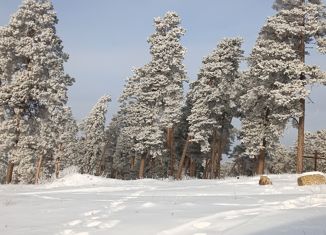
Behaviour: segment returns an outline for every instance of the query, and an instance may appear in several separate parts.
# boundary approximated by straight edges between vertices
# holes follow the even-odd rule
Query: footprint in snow
[[[100,211],[101,210],[91,210],[93,211],[86,212],[85,211],[84,216],[90,216],[98,214]]]
[[[93,221],[88,223],[87,222],[86,227],[95,227],[101,224],[103,222],[99,221]]]
[[[209,222],[197,222],[193,224],[193,228],[194,227],[198,229],[202,229],[207,227],[210,226],[211,223]]]
[[[101,229],[106,229],[111,228],[115,226],[119,223],[120,223],[120,220],[112,220],[105,223],[103,223],[98,227]]]
[[[234,219],[240,217],[237,215],[231,215],[227,216],[223,219],[228,220]]]
[[[67,229],[68,230],[65,230],[59,234],[62,235],[89,235],[89,233],[87,232],[79,232],[77,233],[72,231],[74,230]]]
[[[79,220],[75,220],[71,221],[67,224],[70,226],[74,226],[79,224],[83,221]]]
[[[155,206],[155,204],[151,202],[147,202],[143,204],[142,207],[145,208],[150,208]]]

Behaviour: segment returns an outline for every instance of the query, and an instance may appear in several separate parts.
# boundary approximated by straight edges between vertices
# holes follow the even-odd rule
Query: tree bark
[[[193,160],[191,160],[190,169],[190,175],[189,173],[190,177],[195,177],[196,173],[196,162]]]
[[[133,170],[135,166],[135,156],[132,156],[131,159],[130,165],[130,169]]]
[[[210,164],[210,160],[208,159],[206,159],[204,172],[203,173],[203,177],[204,179],[208,179],[209,173]]]
[[[55,174],[56,178],[59,178],[60,166],[60,158],[57,158],[55,162]]]
[[[301,98],[300,103],[303,114],[303,116],[301,117],[299,117],[298,132],[298,142],[297,149],[296,168],[296,173],[301,174],[303,171],[303,164],[304,146],[304,128],[305,116],[304,118],[305,112],[305,100]]]
[[[305,99],[300,99],[300,104],[302,111],[302,115],[299,119],[298,128],[298,139],[297,148],[296,167],[296,173],[300,174],[301,173],[303,172],[303,166],[304,146],[304,133],[305,113]],[[300,58],[303,63],[305,63],[305,35],[302,33],[300,42],[299,47]],[[304,27],[305,23],[305,16],[304,16],[302,24]],[[301,0],[301,3],[304,4],[306,0]],[[305,79],[305,77],[303,77],[299,79]]]
[[[143,155],[141,158],[140,163],[139,175],[139,179],[143,179],[144,178],[145,166],[145,158],[147,158]]]
[[[167,129],[167,145],[170,155],[169,171],[168,175],[170,176],[174,176],[174,172],[175,158],[175,154],[174,137],[174,128],[172,127]]]
[[[14,163],[10,161],[9,162],[7,168],[6,180],[6,184],[10,184],[12,180],[13,171],[14,167]]]
[[[258,162],[256,172],[257,175],[261,175],[264,174],[265,164],[265,153],[266,141],[264,137],[263,142],[263,147],[264,148],[260,149],[258,157]]]
[[[43,161],[43,154],[39,159],[36,171],[35,182],[35,184],[38,184],[40,174],[41,168]]]
[[[210,179],[215,179],[217,174],[217,162],[218,158],[217,154],[219,150],[218,149],[218,142],[216,130],[213,131],[212,149],[211,157],[210,174]]]
[[[217,163],[215,178],[217,176],[219,179],[221,176],[221,165],[222,155],[225,143],[223,134],[225,133],[223,133],[223,129],[222,127],[220,137],[218,141],[218,146]]]
[[[179,180],[181,179],[182,171],[184,164],[185,160],[188,147],[190,139],[190,137],[188,134],[183,150],[182,155],[180,160],[178,170],[176,179],[177,178]]]
[[[16,146],[14,147],[17,147],[18,141],[19,143],[20,133],[20,116],[21,110],[18,110],[18,111],[15,116],[16,118]],[[11,183],[13,174],[14,164],[15,163],[11,163],[13,162],[9,160],[9,163],[7,168],[6,181],[7,184]]]

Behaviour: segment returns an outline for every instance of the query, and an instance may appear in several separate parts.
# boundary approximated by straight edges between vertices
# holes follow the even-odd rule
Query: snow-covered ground
[[[271,175],[273,186],[258,186],[258,177],[244,177],[221,180],[186,180],[182,181],[156,180],[146,180],[125,181],[106,179],[85,175],[73,174],[52,183],[34,186],[29,185],[0,185],[0,235],[7,235],[90,235],[94,234],[113,235],[150,235],[154,234],[163,235],[183,234],[192,235],[211,235],[224,234],[245,235],[272,234],[315,235],[326,234],[326,186],[309,186],[299,187],[296,183],[296,175]]]

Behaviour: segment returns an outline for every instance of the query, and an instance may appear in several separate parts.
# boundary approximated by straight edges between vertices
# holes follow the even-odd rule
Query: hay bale
[[[259,181],[259,185],[272,185],[272,182],[269,177],[265,176],[261,176]]]
[[[310,185],[317,185],[326,184],[326,177],[322,174],[321,174],[315,173],[317,174],[312,174],[304,175],[300,176],[297,180],[299,186]]]

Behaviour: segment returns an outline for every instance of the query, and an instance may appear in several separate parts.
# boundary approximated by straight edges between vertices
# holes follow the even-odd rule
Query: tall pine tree
[[[11,19],[9,24],[1,35],[0,41],[1,55],[1,69],[0,104],[4,114],[5,120],[8,124],[7,129],[11,136],[10,140],[4,143],[7,149],[9,163],[8,172],[8,183],[11,179],[11,173],[15,164],[15,180],[30,182],[34,179],[37,180],[39,174],[35,172],[36,162],[42,163],[43,157],[51,155],[44,146],[42,142],[44,135],[44,131],[49,130],[52,124],[51,117],[53,112],[58,108],[62,108],[67,102],[67,92],[68,86],[72,85],[74,79],[65,74],[63,64],[68,59],[68,55],[63,52],[62,42],[56,34],[56,30],[55,26],[58,21],[51,2],[47,0],[24,0],[21,6]],[[3,53],[9,56],[3,61]],[[54,143],[54,139],[49,142]],[[6,46],[5,52],[3,51]]]
[[[238,69],[243,53],[241,49],[241,39],[236,38],[232,39],[225,39],[221,41],[213,52],[203,60],[203,65],[198,76],[198,80],[191,86],[190,95],[193,104],[190,116],[188,118],[190,125],[190,133],[193,142],[201,143],[201,151],[205,153],[211,152],[210,167],[210,178],[215,178],[220,176],[220,162],[223,151],[228,143],[232,130],[231,122],[237,111],[235,103],[236,91],[234,88],[234,83],[240,76]]]

